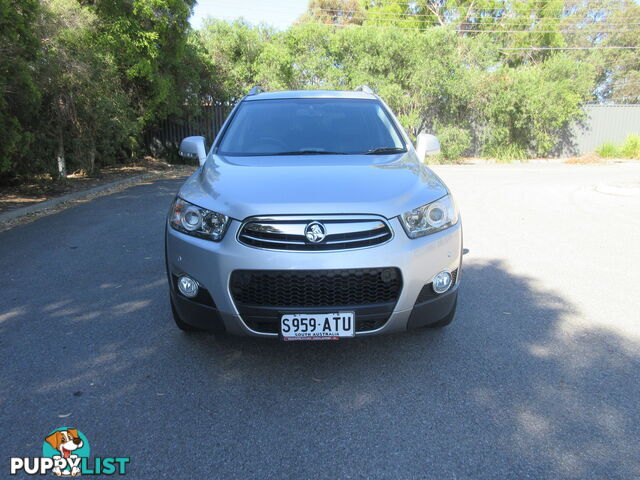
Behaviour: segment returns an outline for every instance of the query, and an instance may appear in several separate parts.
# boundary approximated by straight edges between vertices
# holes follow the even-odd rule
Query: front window
[[[245,101],[239,106],[218,147],[218,153],[223,155],[244,156],[310,154],[341,154],[394,153],[405,151],[405,147],[400,135],[383,106],[376,100],[332,98],[301,98]]]

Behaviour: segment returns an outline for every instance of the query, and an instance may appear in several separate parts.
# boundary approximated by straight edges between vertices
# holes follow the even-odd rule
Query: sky
[[[199,0],[195,7],[194,12],[190,20],[192,27],[199,28],[203,19],[209,16],[225,20],[232,20],[242,17],[254,24],[265,23],[280,29],[284,29],[291,25],[306,9],[309,0]]]

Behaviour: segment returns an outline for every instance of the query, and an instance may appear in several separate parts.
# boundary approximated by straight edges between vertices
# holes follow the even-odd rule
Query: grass
[[[635,135],[633,134],[628,136],[622,144],[618,144],[613,142],[606,142],[596,149],[596,153],[603,158],[617,158],[640,159],[640,135]]]
[[[499,163],[509,163],[515,160],[527,160],[529,157],[527,150],[515,144],[509,144],[507,145],[495,146],[487,150],[486,155],[491,158],[493,158]]]
[[[459,157],[453,158],[447,157],[440,153],[435,155],[426,157],[425,163],[430,164],[440,165],[453,164],[463,164],[465,161],[464,157]]]
[[[617,144],[613,142],[606,142],[596,149],[596,153],[603,158],[620,158],[620,150]]]
[[[640,135],[629,135],[622,146],[621,150],[622,154],[625,158],[636,159],[640,159]]]

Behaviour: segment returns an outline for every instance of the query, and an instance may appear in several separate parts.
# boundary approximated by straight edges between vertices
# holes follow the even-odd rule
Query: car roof
[[[297,91],[289,91],[267,92],[249,95],[244,98],[244,101],[250,101],[297,98],[336,98],[359,99],[377,99],[377,95],[359,91],[343,91],[321,90],[299,90]]]

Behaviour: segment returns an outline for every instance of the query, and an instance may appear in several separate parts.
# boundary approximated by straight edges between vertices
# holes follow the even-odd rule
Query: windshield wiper
[[[295,155],[334,155],[332,154],[341,155],[345,153],[343,152],[328,151],[319,149],[304,149],[306,150],[291,151],[285,152],[281,152],[269,154],[274,156]]]
[[[388,154],[401,153],[406,152],[406,149],[402,147],[377,147],[379,148],[372,149],[362,153],[366,155],[379,154]]]

